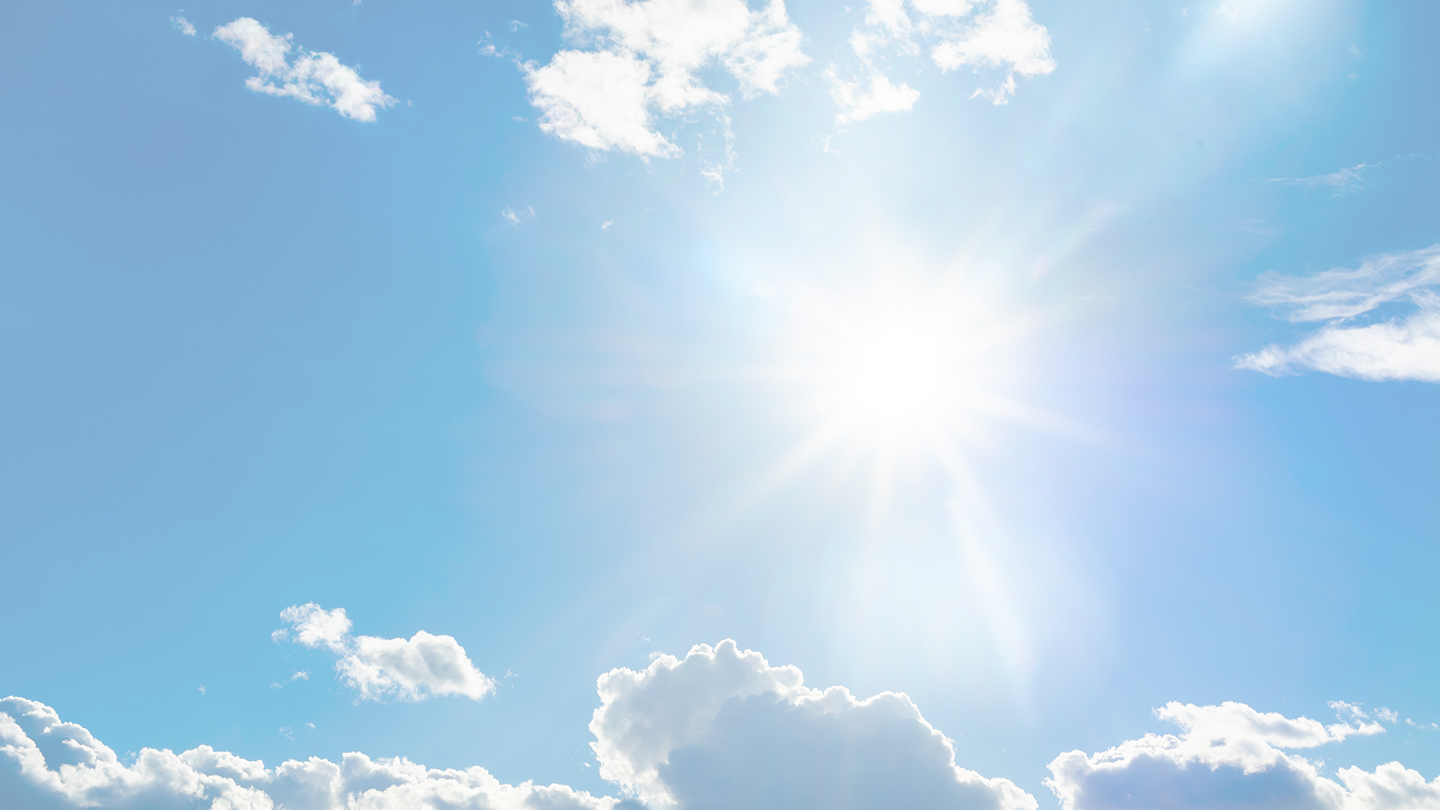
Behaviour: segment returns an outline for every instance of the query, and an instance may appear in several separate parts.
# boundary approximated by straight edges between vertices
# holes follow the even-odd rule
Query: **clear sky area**
[[[56,0],[0,8],[0,612],[0,807],[4,810],[1439,810],[1440,800],[1440,4],[1349,0],[554,0],[192,0],[184,6]]]

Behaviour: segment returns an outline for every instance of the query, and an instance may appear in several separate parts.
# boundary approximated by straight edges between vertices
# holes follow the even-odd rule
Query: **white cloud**
[[[347,118],[362,121],[375,121],[377,109],[395,104],[396,100],[383,92],[378,81],[364,81],[353,68],[344,65],[331,53],[296,50],[294,61],[290,59],[293,35],[276,36],[254,18],[243,17],[215,29],[213,36],[239,50],[243,60],[258,70],[258,75],[247,79],[246,84],[250,89],[271,95],[295,98],[310,104],[331,106]]]
[[[759,654],[729,642],[694,647],[684,659],[658,654],[645,670],[615,669],[598,679],[600,702],[590,724],[601,775],[653,810],[745,810],[943,808],[950,810],[1037,810],[1036,799],[1004,778],[988,778],[956,766],[952,744],[925,720],[906,695],[888,692],[860,701],[843,688],[813,689],[794,666],[772,666]],[[482,768],[432,770],[403,758],[378,759],[350,752],[335,762],[316,757],[273,767],[204,745],[182,753],[144,748],[125,765],[111,749],[43,704],[11,696],[0,701],[0,806],[20,810],[189,810],[640,810],[636,802],[597,796],[562,785],[503,784]],[[1065,810],[1219,810],[1432,810],[1440,805],[1440,784],[1393,762],[1368,771],[1350,766],[1325,775],[1322,764],[1296,753],[1384,731],[1356,704],[1332,703],[1340,722],[1329,723],[1260,712],[1237,702],[1208,707],[1170,703],[1155,715],[1179,727],[1179,735],[1148,734],[1097,754],[1071,751],[1050,762],[1050,786]],[[298,606],[289,635],[308,638],[318,647],[344,646],[349,632],[336,637],[332,628],[349,625],[342,612]]]
[[[859,121],[881,112],[902,112],[910,110],[919,97],[919,92],[902,83],[896,87],[885,75],[876,73],[871,76],[868,89],[864,88],[857,82],[848,82],[839,78],[832,67],[825,74],[831,85],[831,95],[840,110],[836,117],[836,124],[843,124],[852,121]]]
[[[978,88],[971,97],[988,97],[995,105],[1005,105],[1016,90],[1015,76],[1030,77],[1051,73],[1057,66],[1050,53],[1049,30],[1034,21],[1030,7],[1022,0],[869,0],[863,25],[853,31],[849,43],[862,64],[865,80],[846,83],[832,67],[827,73],[834,97],[841,110],[841,123],[878,112],[909,110],[920,94],[902,84],[896,89],[881,71],[880,60],[892,55],[917,56],[928,47],[930,59],[943,73],[963,68],[1004,71],[1004,77],[994,88]],[[858,88],[867,82],[873,90],[867,95],[859,95]]]
[[[1357,270],[1335,269],[1307,277],[1286,276],[1267,274],[1261,277],[1261,288],[1250,300],[1286,312],[1287,319],[1293,322],[1303,322],[1354,318],[1385,304],[1432,290],[1440,285],[1440,244],[1421,250],[1386,254],[1364,261]]]
[[[352,625],[343,608],[326,611],[314,602],[287,608],[279,615],[288,626],[271,633],[275,641],[290,639],[310,648],[324,648],[340,656],[335,668],[341,680],[359,692],[359,698],[376,700],[391,697],[406,701],[419,701],[434,697],[457,695],[479,700],[495,690],[495,683],[474,666],[459,643],[452,637],[419,631],[409,639],[350,635]]]
[[[1440,382],[1440,244],[1421,250],[1387,254],[1364,261],[1358,269],[1335,269],[1307,277],[1262,275],[1259,290],[1250,300],[1274,308],[1291,322],[1328,322],[1322,328],[1290,346],[1273,345],[1235,359],[1237,367],[1279,375],[1307,369],[1368,380],[1413,380]],[[1369,325],[1353,325],[1355,319],[1391,304],[1405,304],[1412,308],[1407,312]]]
[[[1305,369],[1372,381],[1410,380],[1440,382],[1440,301],[1431,301],[1419,311],[1407,317],[1362,327],[1327,326],[1292,346],[1272,345],[1236,359],[1236,367],[1258,371],[1276,376]]]
[[[618,800],[593,796],[562,785],[502,784],[484,769],[447,770],[429,769],[403,758],[373,759],[361,753],[346,753],[338,764],[318,757],[303,762],[290,760],[275,768],[203,745],[178,755],[168,750],[142,749],[130,765],[122,765],[114,752],[77,724],[63,722],[50,706],[11,696],[0,701],[0,805],[18,810],[63,810],[98,807],[107,810],[183,810],[205,807],[214,810],[517,810],[616,810]]]
[[[964,67],[1007,68],[1009,78],[1017,74],[1027,77],[1048,74],[1054,70],[1056,64],[1049,53],[1050,37],[1046,28],[1034,22],[1029,8],[1023,0],[995,0],[989,11],[978,15],[970,26],[946,31],[932,51],[932,59],[944,72]]]
[[[757,12],[740,0],[557,0],[556,8],[565,21],[566,38],[592,47],[561,50],[544,66],[524,65],[532,103],[541,113],[541,130],[599,150],[615,149],[646,157],[679,155],[682,150],[656,129],[655,117],[677,115],[696,108],[720,109],[731,102],[730,95],[705,85],[700,74],[717,66],[737,80],[743,98],[778,92],[786,72],[809,62],[800,49],[801,33],[789,20],[782,0],[774,0]]]
[[[1049,766],[1053,776],[1046,783],[1060,799],[1064,810],[1104,810],[1163,807],[1173,810],[1284,808],[1288,810],[1418,810],[1440,806],[1440,779],[1428,783],[1419,773],[1392,762],[1369,772],[1354,767],[1338,769],[1338,782],[1321,774],[1320,764],[1283,749],[1305,749],[1382,731],[1380,724],[1364,722],[1343,705],[1336,709],[1350,716],[1350,721],[1327,725],[1306,718],[1290,719],[1275,713],[1262,713],[1238,702],[1204,707],[1172,703],[1155,713],[1183,729],[1180,735],[1150,735],[1089,756],[1078,750],[1060,755]]]
[[[1035,799],[1006,779],[989,779],[955,766],[951,742],[926,722],[906,695],[887,692],[859,701],[841,686],[822,691],[806,687],[798,668],[770,666],[763,657],[727,641],[715,647],[697,646],[682,660],[658,655],[644,672],[616,669],[598,679],[601,704],[591,721],[600,773],[654,810],[786,810],[803,807],[849,810],[943,807],[952,810],[1037,810]],[[95,806],[115,810],[163,810],[205,807],[222,810],[641,810],[636,802],[594,796],[562,785],[502,784],[482,768],[435,771],[401,758],[377,759],[349,752],[337,763],[316,757],[275,767],[203,746],[181,753],[145,748],[127,766],[79,725],[63,723],[49,706],[13,697],[0,702],[0,806],[54,810]],[[348,621],[342,613],[308,605],[289,609],[290,636],[320,647],[349,648]]]
[[[526,206],[523,210],[517,211],[507,205],[503,209],[500,216],[508,225],[517,226],[524,220],[534,219],[536,216],[532,206]]]
[[[176,15],[170,18],[173,27],[180,31],[187,36],[195,36],[197,32],[194,26],[183,16]]]
[[[1366,188],[1364,170],[1371,168],[1364,162],[1352,167],[1344,168],[1332,173],[1298,178],[1273,178],[1269,182],[1312,189],[1317,188],[1330,188],[1334,190],[1335,195],[1339,196]]]
[[[1378,718],[1389,723],[1396,723],[1400,720],[1398,713],[1384,707],[1375,709],[1375,713]]]
[[[598,679],[602,703],[590,723],[601,774],[657,810],[705,807],[720,810],[792,810],[797,807],[822,807],[837,810],[880,810],[895,807],[944,807],[971,810],[1036,810],[1035,799],[1006,779],[989,779],[956,766],[951,742],[927,723],[906,695],[886,692],[861,702],[840,686],[821,691],[804,686],[802,673],[793,666],[772,667],[758,652],[740,651],[732,640],[713,647],[699,644],[682,660],[658,655],[646,670],[615,669]]]
[[[291,627],[274,630],[271,635],[273,640],[278,642],[290,638],[292,634],[296,642],[311,648],[324,647],[343,653],[353,625],[342,607],[327,612],[314,602],[285,608],[279,617]]]

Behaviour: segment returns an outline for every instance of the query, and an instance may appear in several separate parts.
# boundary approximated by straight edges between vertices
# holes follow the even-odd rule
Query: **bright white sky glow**
[[[781,464],[782,475],[834,455],[863,459],[873,478],[874,504],[884,506],[901,471],[930,467],[944,470],[956,487],[972,486],[964,457],[966,443],[980,438],[987,419],[1035,421],[1035,410],[1006,397],[1004,387],[1025,372],[1015,366],[1013,349],[1033,328],[1032,319],[1006,313],[999,297],[983,281],[958,275],[935,278],[916,273],[887,272],[866,285],[838,292],[803,288],[792,296],[789,337],[783,349],[783,374],[789,393],[813,424],[809,433]]]
[[[7,4],[0,43],[0,574],[0,810],[1296,810],[1440,810],[1440,545],[1435,542],[1440,472],[1440,3],[1345,0],[549,0],[465,3],[245,0],[181,6],[58,0]]]

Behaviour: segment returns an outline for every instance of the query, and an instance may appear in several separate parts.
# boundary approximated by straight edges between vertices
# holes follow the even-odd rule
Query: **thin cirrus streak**
[[[1310,189],[1319,188],[1329,188],[1338,196],[1364,189],[1367,185],[1366,170],[1376,168],[1363,162],[1352,167],[1348,167],[1326,174],[1292,178],[1288,177],[1272,178],[1267,182],[1290,186],[1297,186]]]
[[[1235,366],[1276,376],[1310,370],[1374,381],[1405,380],[1440,382],[1440,244],[1423,249],[1385,254],[1367,259],[1354,269],[1334,269],[1307,277],[1265,275],[1251,301],[1274,309],[1283,319],[1298,323],[1324,322],[1324,326],[1291,345],[1273,344],[1235,359]],[[1356,320],[1387,307],[1404,309],[1386,320],[1357,325]]]

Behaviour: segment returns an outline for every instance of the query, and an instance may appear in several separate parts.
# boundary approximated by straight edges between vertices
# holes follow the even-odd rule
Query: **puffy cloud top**
[[[770,666],[761,655],[726,641],[714,647],[698,645],[683,659],[660,655],[642,672],[616,668],[599,679],[601,703],[591,722],[602,775],[655,810],[788,810],[809,805],[834,810],[877,810],[900,807],[922,810],[1036,810],[1035,799],[1005,779],[989,779],[955,765],[953,748],[904,695],[889,692],[861,701],[842,687],[819,690],[806,687],[798,668]],[[319,758],[285,762],[274,768],[205,745],[182,753],[145,748],[128,767],[81,726],[63,722],[50,707],[17,697],[0,701],[0,806],[29,809],[94,807],[128,810],[206,807],[221,810],[642,810],[636,802],[595,796],[560,785],[503,785],[482,768],[430,770],[403,758],[379,759],[348,752],[337,762]],[[313,646],[347,648],[349,623],[342,612],[303,604],[287,611],[291,628],[285,633]]]
[[[363,754],[346,753],[338,764],[321,758],[288,761],[275,768],[203,745],[179,755],[167,750],[143,749],[129,766],[120,763],[114,752],[77,724],[62,722],[54,709],[36,702],[10,696],[0,702],[0,805],[10,810],[68,810],[72,808],[100,808],[104,810],[278,810],[616,810],[617,799],[596,797],[561,785],[503,784],[479,766],[463,770],[431,770],[403,758],[373,759]]]
[[[1419,773],[1395,763],[1385,764],[1372,773],[1354,767],[1338,770],[1339,782],[1322,775],[1319,764],[1284,749],[1307,749],[1359,735],[1378,733],[1384,729],[1352,705],[1334,704],[1350,721],[1327,725],[1304,717],[1292,719],[1273,713],[1261,713],[1239,702],[1204,707],[1171,703],[1155,714],[1181,727],[1181,735],[1148,735],[1091,756],[1075,750],[1058,756],[1049,766],[1053,776],[1046,783],[1055,792],[1065,810],[1122,810],[1163,807],[1184,810],[1264,808],[1271,810],[1407,810],[1440,807],[1440,779],[1428,783]]]
[[[660,655],[643,671],[617,669],[600,678],[601,705],[591,723],[603,775],[653,810],[793,810],[801,806],[839,810],[1037,810],[1035,799],[1006,779],[986,778],[955,765],[953,748],[904,695],[887,692],[859,701],[843,688],[811,689],[794,667],[772,667],[759,655],[728,642],[697,646],[683,659]],[[404,758],[379,759],[347,752],[337,762],[317,757],[273,767],[204,745],[179,754],[145,747],[127,765],[85,729],[40,703],[12,696],[0,701],[0,806],[10,810],[192,810],[644,810],[636,801],[597,796],[562,785],[504,784],[482,768],[430,769]],[[1074,750],[1053,760],[1048,784],[1066,810],[1431,810],[1440,807],[1440,784],[1394,762],[1370,772],[1351,766],[1326,777],[1317,763],[1295,753],[1381,730],[1358,706],[1332,704],[1346,720],[1331,724],[1258,711],[1237,702],[1208,707],[1171,703],[1156,715],[1180,727],[1179,735],[1147,735],[1093,755]],[[1382,708],[1375,715],[1393,723],[1399,716]]]
[[[716,646],[698,645],[683,659],[660,655],[643,671],[616,669],[598,679],[602,703],[590,723],[602,776],[621,785],[651,807],[720,810],[788,810],[805,805],[836,810],[879,810],[897,807],[990,810],[1036,810],[1036,799],[1006,779],[990,779],[956,766],[952,744],[928,723],[906,695],[887,692],[859,701],[841,686],[821,691],[804,686],[802,673],[793,666],[772,667],[758,652],[742,651],[729,639]]]

